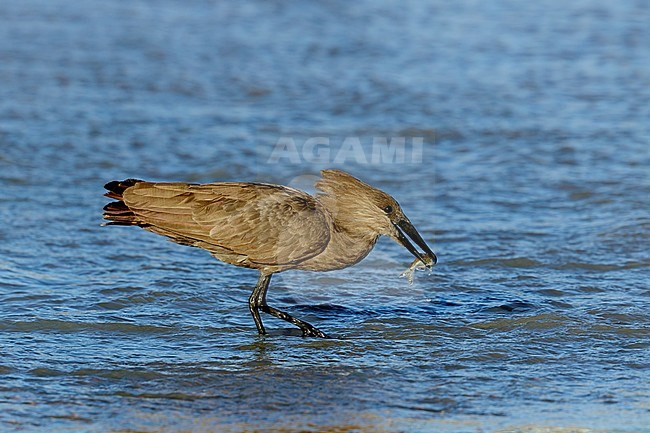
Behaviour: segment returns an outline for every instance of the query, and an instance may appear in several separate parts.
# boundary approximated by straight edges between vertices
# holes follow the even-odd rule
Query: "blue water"
[[[650,10],[645,2],[574,1],[340,2],[76,1],[30,0],[0,3],[0,431],[87,432],[486,432],[650,432],[650,205]],[[284,322],[264,317],[270,336],[258,337],[246,303],[257,273],[219,263],[203,251],[177,245],[136,228],[100,227],[104,182],[128,177],[195,182],[222,180],[263,181],[307,187],[320,168],[341,168],[392,194],[440,258],[432,273],[418,272],[413,285],[398,277],[413,258],[391,240],[382,240],[368,258],[353,268],[326,274],[290,272],[273,277],[268,301],[338,337],[328,341],[305,338]],[[405,138],[405,154],[375,153],[382,140]]]

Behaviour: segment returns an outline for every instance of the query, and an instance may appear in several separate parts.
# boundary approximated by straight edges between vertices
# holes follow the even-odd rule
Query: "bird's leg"
[[[266,332],[260,316],[259,311],[261,304],[265,302],[266,293],[271,277],[271,275],[260,274],[258,281],[249,299],[249,309],[253,317],[259,334],[264,335]]]
[[[249,299],[249,307],[259,331],[260,334],[266,334],[260,318],[258,310],[261,310],[266,313],[291,323],[299,327],[302,331],[302,336],[308,336],[324,338],[330,338],[330,337],[310,324],[294,317],[282,311],[267,305],[266,296],[271,276],[261,275],[257,285],[253,293]]]

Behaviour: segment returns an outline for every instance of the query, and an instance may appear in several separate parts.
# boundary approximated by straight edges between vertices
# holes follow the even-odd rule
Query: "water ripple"
[[[0,431],[70,431],[305,432],[610,431],[645,432],[649,424],[648,353],[650,346],[649,231],[648,124],[650,117],[650,9],[642,2],[468,2],[374,1],[344,2],[75,2],[32,0],[1,3],[0,29]],[[273,276],[268,302],[336,336],[329,340],[302,338],[296,326],[264,315],[268,335],[258,336],[247,305],[257,273],[219,263],[203,251],[182,247],[135,228],[100,227],[105,181],[130,177],[197,182],[244,180],[292,184],[325,168],[343,168],[392,194],[441,259],[430,274],[419,273],[412,285],[397,277],[413,258],[407,251],[383,237],[366,260],[348,269],[330,273],[284,273]],[[298,153],[274,162],[270,158],[280,139],[293,140]],[[406,138],[403,162],[397,145],[378,155],[375,139]],[[311,148],[305,143],[316,136],[330,141]],[[422,138],[422,154],[412,153],[416,139]],[[356,145],[346,156],[344,143]]]

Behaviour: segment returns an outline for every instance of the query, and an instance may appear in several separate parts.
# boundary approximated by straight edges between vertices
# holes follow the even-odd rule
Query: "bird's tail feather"
[[[118,200],[118,201],[108,203],[103,209],[104,211],[103,218],[111,221],[102,225],[142,225],[142,223],[126,204],[123,202],[123,191],[141,181],[136,179],[128,179],[123,181],[113,181],[108,183],[103,187],[109,191],[103,195],[107,197]]]

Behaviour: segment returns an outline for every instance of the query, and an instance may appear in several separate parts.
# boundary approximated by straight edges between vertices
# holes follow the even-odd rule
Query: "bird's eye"
[[[393,207],[390,205],[388,205],[384,207],[383,210],[386,214],[389,214],[393,212]]]

